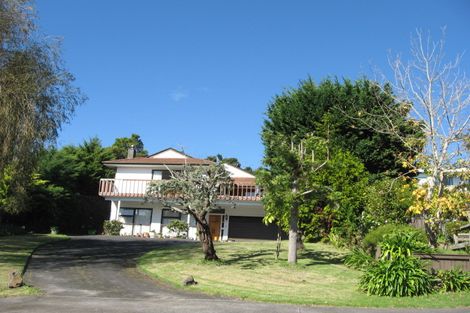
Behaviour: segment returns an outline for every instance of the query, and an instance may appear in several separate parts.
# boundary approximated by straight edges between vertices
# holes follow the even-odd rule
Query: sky
[[[461,68],[470,74],[470,1],[463,0],[407,1],[286,1],[225,1],[77,0],[36,0],[39,28],[45,35],[62,38],[62,54],[66,67],[76,78],[75,83],[89,99],[76,110],[71,122],[63,126],[57,141],[58,146],[80,143],[97,135],[105,146],[111,145],[116,137],[126,137],[136,133],[140,135],[150,154],[171,146],[201,158],[219,153],[226,157],[237,157],[243,165],[256,168],[262,164],[263,150],[260,134],[267,108],[276,94],[297,86],[300,80],[310,77],[318,82],[329,77],[356,79],[366,76],[374,79],[374,67],[388,73],[387,57],[388,53],[402,53],[405,58],[409,50],[411,34],[418,28],[428,31],[438,40],[442,27],[446,27],[446,50],[449,57],[465,52]]]

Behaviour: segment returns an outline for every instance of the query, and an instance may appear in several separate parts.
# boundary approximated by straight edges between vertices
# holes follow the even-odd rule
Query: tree
[[[362,114],[361,119],[374,119],[373,115],[379,114],[382,110],[382,105],[386,106],[394,103],[394,99],[388,92],[384,92],[373,83],[365,79],[354,82],[347,80],[342,81],[327,79],[316,85],[310,78],[300,82],[298,88],[288,90],[276,96],[268,108],[262,131],[262,137],[266,133],[279,133],[295,140],[299,140],[309,134],[325,138],[328,132],[331,146],[345,151],[349,151],[364,164],[368,172],[375,174],[380,174],[384,173],[390,176],[396,176],[408,171],[402,165],[402,157],[408,158],[411,152],[404,143],[392,135],[376,132],[355,120],[351,116],[357,117],[358,112],[366,112],[370,114]],[[419,137],[419,128],[411,126],[406,123],[406,112],[396,112],[389,118],[400,126],[399,131],[411,136]],[[265,155],[269,157],[270,151],[266,144]]]
[[[110,148],[112,154],[112,158],[117,159],[122,159],[127,157],[128,153],[128,149],[132,147],[136,150],[136,156],[145,156],[149,153],[145,150],[144,145],[139,134],[133,134],[132,133],[130,137],[126,137],[116,138],[114,143]]]
[[[4,180],[7,175],[11,176],[9,189],[13,192],[11,199],[18,199],[25,198],[25,191],[30,183],[39,152],[45,145],[54,141],[62,124],[68,121],[76,106],[80,105],[86,99],[79,90],[72,85],[74,78],[63,66],[58,45],[35,31],[35,21],[29,1],[15,0],[0,0],[0,181]],[[18,204],[14,206],[4,205],[0,206],[0,214],[14,207],[19,211],[23,205]]]
[[[226,158],[221,155],[222,154],[218,154],[215,156],[209,156],[205,159],[212,161],[213,162],[219,162],[224,164],[228,164],[238,168],[241,168],[241,164],[237,158],[232,157]]]
[[[297,246],[299,239],[299,208],[305,203],[306,199],[320,193],[323,187],[312,183],[311,177],[317,173],[326,165],[329,160],[329,152],[327,144],[324,139],[310,136],[296,144],[285,137],[281,135],[276,135],[266,134],[263,141],[270,146],[272,154],[270,158],[265,158],[263,162],[270,168],[260,172],[259,179],[264,188],[264,194],[263,201],[266,214],[265,221],[270,223],[275,221],[279,224],[283,223],[288,225],[289,238],[288,253],[288,263],[297,263]]]
[[[215,163],[207,166],[193,166],[185,165],[181,171],[170,171],[173,179],[152,182],[147,192],[147,199],[151,201],[156,200],[162,201],[164,205],[170,207],[174,210],[182,213],[191,215],[196,221],[198,236],[201,242],[205,260],[218,260],[211,234],[210,227],[206,218],[209,213],[216,209],[216,203],[219,193],[219,189],[222,185],[230,183],[230,179],[229,174],[221,163]]]
[[[391,135],[400,140],[403,144],[415,157],[403,160],[404,164],[410,171],[425,170],[429,177],[425,199],[428,203],[428,209],[419,211],[412,209],[411,211],[424,215],[426,229],[432,246],[437,244],[437,235],[436,230],[440,229],[440,222],[435,226],[436,218],[445,214],[441,209],[432,210],[434,198],[444,197],[444,181],[445,173],[453,169],[468,165],[468,156],[462,148],[464,144],[465,135],[469,133],[470,119],[470,81],[459,67],[461,59],[460,55],[450,62],[446,59],[444,50],[445,46],[444,36],[438,41],[433,41],[430,35],[417,30],[411,42],[411,60],[403,61],[401,57],[390,58],[390,64],[394,74],[394,78],[390,84],[393,89],[393,95],[387,88],[382,88],[380,92],[387,92],[394,99],[395,105],[389,106],[381,106],[383,113],[375,115],[366,123],[378,133]],[[402,111],[408,113],[408,124],[418,126],[424,135],[423,144],[417,144],[415,140],[398,131],[399,127],[391,117]]]

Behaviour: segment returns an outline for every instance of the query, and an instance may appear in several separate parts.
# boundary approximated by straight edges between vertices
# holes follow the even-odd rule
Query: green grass
[[[149,275],[178,288],[215,295],[258,301],[297,304],[372,307],[451,307],[470,306],[470,292],[439,294],[410,298],[399,298],[368,296],[357,289],[361,272],[344,267],[342,261],[347,251],[339,250],[329,245],[319,243],[306,245],[305,251],[300,254],[298,264],[294,266],[287,264],[286,243],[283,243],[283,252],[279,261],[274,260],[275,242],[241,242],[219,243],[216,247],[218,256],[223,260],[219,262],[208,262],[203,260],[199,244],[176,245],[157,249],[140,258],[138,264],[140,269]],[[182,281],[189,275],[193,275],[199,285],[188,287],[182,287]]]
[[[24,286],[19,288],[9,289],[8,286],[8,276],[11,271],[16,271],[21,273],[30,255],[35,248],[42,244],[53,241],[66,239],[69,237],[62,235],[44,235],[36,234],[34,235],[6,236],[0,236],[0,297],[24,295],[34,295],[40,293],[39,289],[29,286]]]

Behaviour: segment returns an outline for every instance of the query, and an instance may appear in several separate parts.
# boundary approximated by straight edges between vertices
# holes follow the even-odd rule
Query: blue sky
[[[64,126],[58,139],[58,145],[77,144],[90,137],[98,136],[105,145],[110,145],[116,137],[128,136],[132,133],[139,133],[150,153],[171,146],[198,157],[220,153],[226,156],[238,157],[244,166],[258,167],[261,163],[263,148],[259,135],[267,106],[273,97],[287,88],[294,87],[309,75],[316,81],[335,76],[355,79],[364,75],[372,77],[372,66],[387,70],[387,51],[407,53],[411,33],[417,28],[428,30],[438,39],[442,25],[447,27],[447,52],[449,56],[467,51],[462,64],[463,69],[470,73],[470,1],[254,1],[201,1],[47,0],[36,0],[37,12],[42,33],[63,38],[63,57],[67,67],[76,77],[76,83],[90,99],[77,111],[70,123]]]

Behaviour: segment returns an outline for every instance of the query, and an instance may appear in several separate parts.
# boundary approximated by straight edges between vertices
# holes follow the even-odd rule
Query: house
[[[211,161],[203,159],[194,158],[171,147],[146,157],[135,157],[135,151],[131,149],[127,158],[102,162],[106,166],[115,170],[115,178],[104,178],[100,180],[99,195],[111,202],[110,220],[118,220],[122,222],[124,227],[121,231],[121,235],[135,235],[149,233],[153,231],[160,234],[164,237],[172,235],[166,226],[173,220],[181,220],[187,222],[189,226],[188,238],[196,239],[196,224],[193,217],[172,210],[159,201],[145,201],[145,193],[151,181],[171,179],[170,170],[181,170],[185,164],[192,166],[209,165]],[[264,213],[262,202],[262,189],[255,185],[255,178],[252,174],[225,163],[225,168],[229,173],[233,184],[221,188],[216,210],[212,211],[207,217],[214,240],[226,240],[239,238],[252,239],[276,239],[277,230],[274,225],[265,226],[262,220]]]
[[[469,179],[463,177],[466,175],[468,178],[469,169],[467,168],[460,168],[456,169],[448,170],[444,172],[444,176],[443,185],[447,188],[454,188],[458,186],[467,185],[470,183]],[[429,183],[431,177],[424,172],[424,170],[419,169],[416,178],[418,181],[418,186],[422,186]]]

